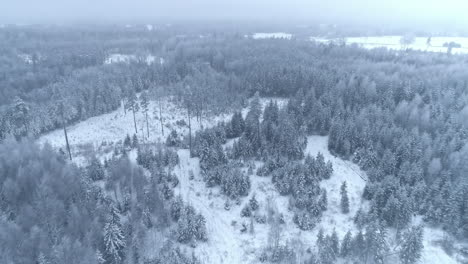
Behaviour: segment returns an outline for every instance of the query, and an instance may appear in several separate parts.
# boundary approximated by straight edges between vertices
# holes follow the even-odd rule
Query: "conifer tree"
[[[138,112],[140,108],[138,101],[137,95],[133,89],[132,88],[129,94],[126,103],[125,108],[132,111],[134,124],[135,132],[136,135],[137,133],[136,116],[136,112]]]
[[[111,206],[111,212],[109,221],[105,224],[104,231],[104,242],[106,253],[106,260],[116,263],[120,263],[123,257],[123,250],[125,246],[125,238],[123,234],[120,221],[120,217],[115,206]]]
[[[409,230],[403,235],[401,248],[399,254],[400,259],[403,264],[413,264],[417,262],[421,256],[422,251],[424,246],[422,241],[423,239],[423,230],[422,226],[413,227]]]
[[[317,233],[317,238],[316,243],[317,247],[320,247],[322,245],[324,238],[324,230],[321,228],[320,227],[318,234]]]
[[[259,207],[258,201],[256,199],[254,194],[251,199],[249,201],[250,208],[254,211],[256,211]]]
[[[149,104],[148,92],[147,91],[143,91],[141,94],[140,99],[141,101],[140,106],[141,104],[142,113],[143,113],[145,117],[147,133],[147,137],[149,138],[149,122],[148,118]]]
[[[346,181],[344,181],[341,186],[340,195],[341,193],[341,209],[342,213],[346,214],[349,213],[349,200],[347,192],[347,186]]]
[[[340,253],[341,257],[345,258],[350,255],[352,248],[352,235],[350,231],[348,231],[342,241],[341,246]]]
[[[338,256],[339,252],[339,239],[335,229],[334,229],[330,238],[330,244],[331,248],[333,251],[335,256]]]
[[[97,157],[93,157],[90,162],[89,166],[87,168],[87,172],[89,177],[94,181],[103,180],[104,178],[104,169],[100,161]]]

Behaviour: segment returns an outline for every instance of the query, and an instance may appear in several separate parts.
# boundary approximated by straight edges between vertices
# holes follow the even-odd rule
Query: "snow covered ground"
[[[179,150],[180,164],[175,173],[179,176],[180,182],[177,191],[182,197],[205,215],[209,234],[209,242],[200,244],[195,250],[196,253],[204,263],[258,263],[259,252],[267,246],[268,240],[269,226],[265,224],[254,223],[254,232],[240,233],[242,222],[249,226],[251,221],[247,218],[242,218],[239,213],[254,193],[260,205],[260,214],[266,214],[267,199],[271,201],[272,206],[276,207],[279,213],[284,215],[285,224],[281,228],[281,244],[293,241],[302,248],[303,253],[315,244],[317,232],[322,227],[327,235],[335,229],[341,239],[348,230],[355,231],[352,217],[362,204],[361,199],[362,191],[365,183],[364,179],[365,175],[356,165],[332,156],[327,148],[327,137],[317,136],[310,136],[305,152],[315,156],[319,151],[323,154],[326,160],[330,160],[334,167],[334,172],[331,178],[321,183],[322,187],[327,190],[329,205],[329,209],[324,213],[321,223],[312,231],[301,231],[293,222],[293,213],[288,210],[288,198],[279,194],[271,181],[271,177],[262,177],[251,174],[251,192],[248,197],[241,198],[241,205],[236,205],[233,201],[229,211],[224,208],[226,199],[218,187],[208,189],[199,174],[198,158],[190,158],[187,150]],[[340,189],[341,183],[346,180],[348,184],[351,214],[343,215],[340,211]],[[194,172],[195,180],[189,180],[189,170]],[[257,163],[257,168],[262,164]]]
[[[164,127],[164,136],[162,133],[161,124],[159,118],[159,105],[157,101],[150,101],[148,116],[150,133],[148,138],[145,118],[144,114],[140,111],[136,113],[136,120],[137,132],[135,129],[132,112],[130,111],[125,112],[122,106],[109,113],[87,119],[74,125],[67,127],[67,133],[73,156],[81,156],[83,149],[89,149],[97,151],[105,149],[111,150],[112,145],[124,139],[127,134],[131,136],[136,133],[140,141],[161,142],[165,141],[171,130],[176,130],[179,135],[188,134],[188,123],[186,110],[179,107],[169,98],[162,99],[162,115]],[[193,133],[204,127],[211,127],[222,121],[226,121],[231,118],[232,114],[204,114],[202,120],[198,121],[193,116],[191,124]],[[65,144],[64,133],[62,129],[58,129],[40,136],[38,141],[41,145],[47,142],[55,148],[61,148],[65,150]],[[286,100],[282,99],[266,98],[262,98],[261,102],[264,106],[271,100],[277,101],[280,106],[285,104]],[[246,107],[243,111],[244,117],[248,110]]]
[[[115,54],[111,54],[105,59],[104,64],[123,63],[137,62],[139,59],[136,55],[113,53]],[[157,58],[152,55],[148,55],[144,58],[143,58],[145,62],[149,65],[153,64],[156,60]],[[159,63],[161,64],[165,63],[163,58],[159,58]]]
[[[267,201],[284,216],[285,224],[281,226],[281,243],[294,243],[295,249],[306,255],[307,249],[314,247],[318,231],[321,227],[327,235],[335,230],[341,240],[349,229],[356,235],[356,230],[352,217],[360,207],[367,208],[367,203],[361,199],[365,183],[366,175],[358,166],[349,161],[345,161],[332,155],[327,148],[328,137],[310,135],[305,152],[314,156],[319,152],[323,154],[326,161],[331,160],[334,170],[330,179],[321,182],[321,187],[327,189],[328,209],[323,214],[321,222],[311,231],[302,231],[293,222],[293,213],[288,210],[288,198],[279,194],[271,181],[271,177],[250,176],[251,182],[251,191],[248,196],[240,199],[240,204],[230,201],[230,210],[225,209],[226,198],[221,192],[220,187],[207,188],[199,172],[199,158],[190,158],[188,150],[178,150],[180,165],[176,167],[174,172],[180,181],[175,190],[176,194],[180,194],[184,201],[188,202],[204,215],[207,222],[208,242],[198,243],[195,249],[187,248],[187,250],[193,250],[199,259],[205,264],[217,264],[258,263],[258,256],[268,243],[269,224],[253,223],[253,233],[240,231],[243,223],[250,229],[250,219],[241,217],[240,213],[243,207],[254,194],[260,205],[259,214],[266,215]],[[121,107],[116,111],[86,120],[68,128],[68,134],[75,162],[79,163],[85,154],[82,150],[87,148],[102,152],[112,149],[111,145],[124,139],[126,135],[135,133],[132,112],[125,113]],[[140,111],[136,115],[139,140],[155,142],[164,141],[171,129],[184,133],[188,133],[188,127],[176,122],[186,119],[186,113],[167,98],[163,103],[163,114],[165,126],[165,133],[163,137],[158,116],[158,103],[151,100],[149,110],[150,136],[146,138],[146,128],[143,115]],[[441,230],[426,228],[423,254],[419,263],[430,264],[449,263],[458,263],[445,253],[437,242],[444,236]],[[63,131],[59,129],[37,139],[41,143],[49,142],[52,146],[57,148],[65,146]],[[219,121],[228,120],[232,115],[226,114],[205,117],[201,124],[192,118],[193,131],[200,129],[202,124],[206,127],[213,126]],[[347,182],[350,205],[350,214],[342,214],[340,208],[340,187],[343,181]],[[147,243],[156,249],[160,244],[158,237],[154,237],[155,243]],[[266,105],[270,99],[261,99],[262,105]],[[277,100],[280,106],[285,104],[286,100]],[[194,173],[194,179],[189,179],[190,170]],[[260,167],[262,162],[256,162],[256,168]],[[235,140],[230,140],[226,145],[231,145]],[[135,153],[131,153],[131,158],[135,160]],[[247,108],[242,113],[246,114]]]
[[[281,32],[275,32],[273,33],[254,33],[252,36],[253,39],[266,39],[271,38],[286,39],[290,39],[292,38],[292,34]]]
[[[67,128],[68,136],[73,155],[78,153],[80,146],[88,145],[97,150],[104,145],[110,145],[118,142],[124,139],[127,134],[131,136],[136,133],[140,141],[164,142],[171,130],[175,130],[180,134],[184,134],[188,133],[188,127],[186,117],[186,111],[180,108],[169,99],[167,97],[162,103],[162,112],[164,128],[164,136],[162,133],[159,117],[159,104],[155,101],[150,101],[148,116],[150,133],[148,138],[145,118],[144,114],[140,111],[136,113],[136,118],[137,132],[135,128],[132,112],[128,110],[125,114],[123,107],[109,113],[90,118]],[[57,129],[40,137],[37,142],[42,143],[48,142],[54,147],[64,149],[65,143],[63,130]],[[192,118],[192,130],[197,131],[203,126],[211,126],[230,117],[231,116],[230,115],[203,116],[203,121],[199,122],[194,118]]]
[[[447,47],[443,47],[445,43],[455,42],[461,45],[461,48],[452,48],[452,54],[468,54],[468,38],[460,37],[432,37],[430,41],[430,45],[427,44],[428,38],[426,37],[415,37],[415,41],[410,45],[407,48],[415,50],[433,52],[447,52]],[[344,38],[344,39],[348,45],[355,44],[364,48],[369,49],[384,47],[394,50],[399,50],[404,49],[400,43],[401,36],[371,36],[369,37],[354,37]],[[328,43],[332,42],[339,43],[343,39],[331,39],[315,37],[309,38],[313,41],[321,43]]]

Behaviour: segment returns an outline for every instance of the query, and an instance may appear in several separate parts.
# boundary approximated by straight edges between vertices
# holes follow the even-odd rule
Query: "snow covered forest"
[[[227,26],[147,24],[122,26],[5,26],[0,29],[0,264],[141,264],[282,263],[315,264],[349,263],[404,264],[468,263],[468,55],[382,48],[368,49],[354,45],[310,41],[311,37],[323,33],[323,27],[295,28],[288,36],[254,32],[252,25],[240,29]]]

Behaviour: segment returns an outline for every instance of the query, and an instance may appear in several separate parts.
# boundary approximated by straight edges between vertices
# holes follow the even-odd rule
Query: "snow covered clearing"
[[[115,54],[111,54],[105,59],[104,64],[122,63],[126,63],[127,64],[132,62],[143,61],[147,63],[149,65],[153,64],[155,62],[157,58],[155,56],[151,55],[147,55],[146,57],[142,58],[139,57],[135,55],[125,54],[113,53]],[[159,63],[163,65],[163,58],[159,58]]]
[[[353,37],[338,39],[332,39],[316,37],[311,37],[310,40],[320,43],[339,43],[344,40],[348,45],[354,44],[367,49],[371,49],[385,47],[392,50],[400,50],[408,48],[408,49],[432,52],[440,52],[447,53],[447,47],[444,47],[444,44],[453,42],[461,45],[461,48],[452,48],[452,54],[468,54],[468,38],[462,37],[431,37],[428,45],[428,37],[415,37],[413,43],[404,47],[400,43],[401,36],[371,36],[369,37]]]
[[[188,123],[186,110],[181,108],[170,98],[165,98],[161,100],[162,108],[162,116],[164,127],[164,136],[162,132],[159,116],[159,101],[150,101],[148,111],[149,136],[148,138],[145,115],[141,111],[135,113],[137,130],[136,132],[133,117],[131,110],[124,111],[122,106],[116,110],[109,113],[87,119],[74,125],[67,127],[67,133],[73,157],[82,156],[83,152],[88,153],[95,151],[104,152],[113,150],[113,145],[124,139],[127,134],[131,136],[135,133],[141,142],[164,142],[171,131],[174,130],[180,135],[188,134]],[[193,134],[198,130],[204,127],[212,127],[222,121],[226,121],[231,118],[232,114],[208,114],[204,113],[201,121],[198,121],[193,116],[191,124]],[[37,141],[41,144],[48,142],[52,147],[65,149],[65,142],[63,129],[58,129],[41,136]],[[266,105],[271,99],[277,101],[280,106],[285,104],[287,100],[275,98],[263,98],[261,101],[262,105]],[[244,117],[248,110],[246,107],[243,111]]]
[[[196,253],[204,263],[257,263],[260,252],[268,245],[269,224],[253,223],[253,232],[242,233],[240,230],[243,224],[250,227],[250,219],[241,217],[241,210],[254,194],[260,205],[259,215],[266,215],[268,200],[270,206],[276,208],[284,217],[285,223],[281,228],[281,243],[295,241],[296,245],[301,246],[304,254],[307,249],[313,247],[319,229],[323,228],[327,235],[335,229],[341,239],[348,230],[355,230],[352,216],[361,205],[361,196],[365,182],[363,178],[364,174],[356,165],[332,156],[327,149],[327,137],[313,136],[308,138],[306,152],[315,156],[319,151],[325,156],[325,160],[331,160],[335,170],[330,180],[323,181],[321,185],[326,189],[329,196],[329,209],[324,213],[321,223],[312,231],[301,231],[293,222],[293,213],[288,210],[288,197],[280,195],[271,181],[271,177],[262,177],[251,174],[251,191],[249,196],[240,199],[240,205],[231,200],[231,209],[225,210],[226,197],[222,194],[219,187],[207,188],[199,172],[198,158],[190,158],[187,150],[179,150],[180,166],[174,171],[179,178],[180,183],[176,191],[183,199],[191,204],[206,217],[209,239],[208,243],[200,243],[195,250]],[[345,179],[348,183],[351,213],[344,216],[340,210],[340,185]],[[194,179],[190,181],[189,176],[190,169],[194,174]],[[256,168],[260,166],[261,162],[256,162]]]
[[[357,165],[334,156],[328,150],[328,137],[320,136],[309,136],[305,154],[316,156],[319,152],[323,154],[326,161],[332,161],[334,171],[330,179],[321,181],[321,187],[327,190],[328,208],[323,214],[321,221],[312,231],[301,231],[293,221],[293,212],[289,210],[289,200],[287,196],[280,196],[270,177],[261,177],[254,174],[250,176],[251,190],[248,196],[239,199],[239,204],[229,200],[230,210],[225,209],[227,198],[221,192],[220,187],[208,188],[200,175],[199,158],[190,158],[189,151],[184,149],[178,150],[180,161],[174,172],[180,180],[175,192],[205,216],[208,235],[208,242],[200,243],[193,249],[187,246],[186,250],[193,250],[202,263],[217,264],[258,263],[258,256],[268,244],[270,225],[257,223],[249,218],[241,217],[241,210],[254,194],[261,207],[256,214],[266,215],[268,206],[276,208],[284,217],[285,224],[281,225],[281,243],[293,243],[296,250],[306,256],[306,250],[314,248],[318,231],[323,228],[325,234],[330,234],[335,230],[341,240],[349,229],[354,235],[358,231],[352,219],[359,208],[367,208],[367,202],[361,198],[365,183],[366,175]],[[132,112],[125,113],[122,107],[113,112],[92,118],[69,127],[68,134],[75,163],[85,161],[86,153],[96,151],[101,155],[111,155],[112,145],[124,139],[127,134],[131,135],[135,133]],[[180,133],[188,133],[188,125],[181,125],[183,119],[186,122],[186,110],[180,108],[167,97],[163,102],[164,136],[162,134],[159,119],[159,106],[155,100],[150,102],[149,121],[150,136],[147,137],[145,118],[141,111],[136,114],[139,141],[163,142],[172,129]],[[444,252],[438,242],[443,238],[443,231],[426,227],[423,254],[420,264],[459,263]],[[230,119],[230,114],[205,116],[201,123],[192,118],[193,133],[202,127],[209,127]],[[59,129],[38,138],[39,143],[49,142],[55,148],[65,148],[63,130]],[[340,187],[343,181],[347,182],[350,205],[350,213],[342,215],[340,204]],[[144,250],[147,255],[161,245],[163,237],[156,233],[149,236]],[[285,105],[286,100],[275,99],[281,107]],[[132,160],[136,160],[136,151],[132,151],[129,155]],[[261,102],[264,107],[271,99],[263,98]],[[241,232],[243,223],[249,228],[248,232]],[[225,147],[232,146],[235,139],[228,142]],[[255,161],[255,167],[259,168],[263,163]],[[253,232],[250,231],[251,220],[253,224]],[[249,109],[243,109],[244,117]],[[191,170],[195,178],[190,179]]]
[[[124,111],[122,106],[112,112],[91,118],[67,128],[67,132],[73,155],[78,151],[77,146],[81,146],[88,145],[97,150],[105,146],[114,144],[124,139],[127,134],[130,135],[136,134],[140,141],[163,142],[172,130],[176,130],[180,135],[188,133],[187,117],[186,110],[180,108],[173,102],[169,98],[165,98],[162,102],[162,113],[164,128],[164,136],[162,133],[161,124],[159,118],[159,105],[157,101],[150,101],[148,116],[150,133],[148,138],[145,117],[141,111],[135,113],[137,130],[136,133],[133,117],[131,110]],[[57,148],[65,148],[64,134],[62,129],[57,129],[40,137],[38,140],[41,144],[47,142]],[[203,126],[212,126],[230,117],[231,116],[230,115],[204,116],[202,122],[197,122],[195,118],[192,118],[192,130],[197,131]]]

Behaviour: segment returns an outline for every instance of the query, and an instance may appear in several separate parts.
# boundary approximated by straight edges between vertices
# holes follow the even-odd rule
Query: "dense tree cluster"
[[[175,230],[175,236],[177,240],[182,243],[188,243],[196,240],[207,241],[206,221],[202,214],[196,213],[195,209],[190,205],[184,205],[181,197],[177,197],[172,201],[170,211],[171,217],[173,221],[177,222],[177,226]]]
[[[137,163],[146,169],[150,169],[154,167],[165,168],[163,167],[168,167],[172,168],[178,164],[179,164],[179,157],[177,153],[172,149],[168,148],[158,147],[154,148],[153,146],[147,145],[147,146],[143,145],[138,147],[137,152]]]
[[[220,186],[223,193],[229,197],[234,199],[243,196],[247,196],[250,190],[251,185],[249,175],[242,171],[238,164],[232,162],[224,165],[220,165],[206,171],[203,175],[205,181],[209,187]]]
[[[81,170],[73,165],[68,164],[61,155],[56,154],[48,145],[41,148],[29,141],[19,142],[7,140],[0,145],[0,182],[1,212],[0,216],[2,241],[1,254],[2,263],[92,263],[139,263],[143,248],[137,247],[144,241],[148,229],[163,230],[171,224],[169,203],[164,200],[163,183],[172,183],[167,187],[172,189],[175,179],[164,170],[152,173],[150,177],[145,176],[141,168],[135,165],[124,155],[114,157],[106,162],[107,166],[103,166],[97,157],[93,157],[85,168]],[[203,241],[207,239],[204,218],[189,206],[183,206],[177,221],[173,219],[175,228],[178,232],[174,240],[184,242],[194,239]],[[151,163],[170,168],[171,163],[167,161],[167,152],[160,151],[152,155]],[[196,263],[196,259],[187,257],[182,252],[170,257],[178,260],[172,263]],[[93,181],[104,181],[105,189],[95,185]],[[177,251],[177,247],[167,245],[168,249]]]
[[[277,103],[271,101],[262,112],[262,107],[257,93],[250,103],[250,107],[244,122],[244,132],[240,138],[233,144],[232,156],[235,158],[241,158],[245,159],[254,157],[266,159],[283,157],[290,160],[295,160],[303,158],[304,154],[303,152],[307,142],[302,128],[294,122],[295,116],[285,109],[280,109]],[[230,126],[234,121],[234,116]]]
[[[327,209],[327,198],[326,191],[320,188],[319,184],[321,180],[330,178],[333,171],[331,163],[325,163],[323,155],[319,153],[316,158],[307,155],[304,163],[296,162],[287,162],[284,166],[277,169],[272,172],[272,181],[281,195],[291,195],[291,203],[297,209],[294,217],[294,221],[301,229],[308,230],[312,229],[320,219],[322,212]]]
[[[391,249],[386,240],[387,236],[386,228],[382,225],[375,221],[371,221],[364,230],[361,230],[355,235],[348,231],[340,242],[336,232],[334,230],[331,235],[324,235],[322,230],[319,231],[316,242],[317,250],[317,256],[312,258],[309,263],[335,263],[340,259],[354,260],[360,263],[385,263],[386,257],[397,254],[401,262],[406,264],[415,263],[420,258],[423,247],[422,240],[422,227],[413,227],[407,230]]]

